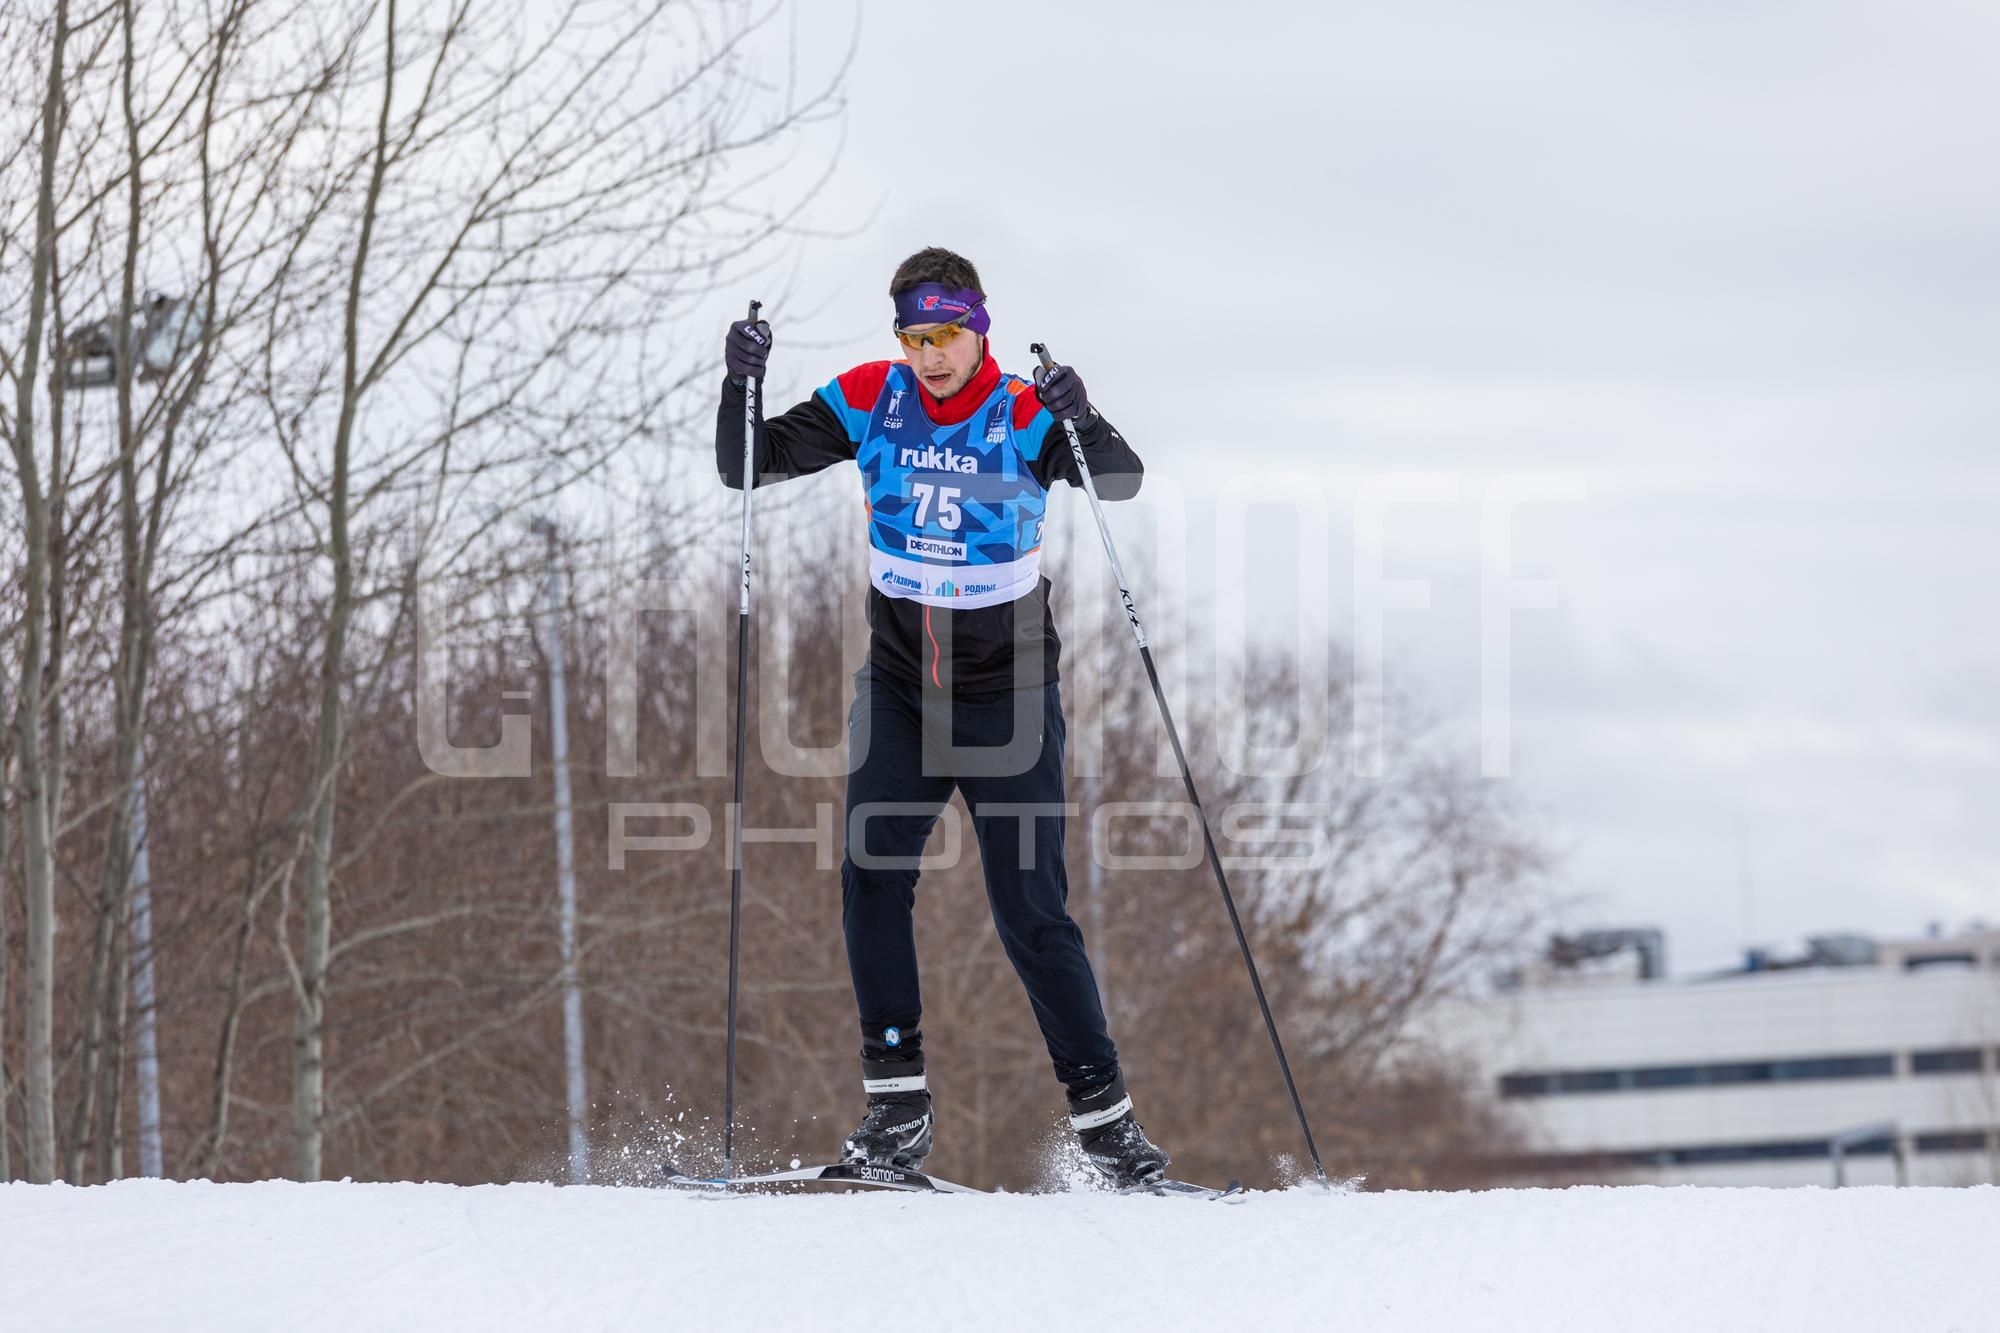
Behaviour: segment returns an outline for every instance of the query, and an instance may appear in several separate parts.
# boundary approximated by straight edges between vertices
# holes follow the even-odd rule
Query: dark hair
[[[897,268],[890,284],[889,295],[893,298],[924,283],[936,283],[955,288],[968,288],[983,294],[984,290],[976,269],[970,261],[952,251],[939,247],[927,247],[904,260]]]

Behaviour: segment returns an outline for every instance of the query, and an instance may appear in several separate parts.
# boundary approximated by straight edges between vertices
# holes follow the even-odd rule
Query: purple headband
[[[919,324],[948,323],[963,320],[965,329],[984,336],[990,327],[989,315],[984,307],[985,295],[972,289],[951,288],[937,283],[924,283],[895,296],[896,318],[895,327],[899,329]]]

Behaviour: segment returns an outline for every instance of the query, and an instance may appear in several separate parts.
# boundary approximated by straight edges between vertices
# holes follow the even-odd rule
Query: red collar
[[[966,421],[977,411],[1000,381],[1001,371],[991,353],[989,338],[982,349],[983,359],[979,368],[963,388],[944,400],[936,399],[916,380],[921,402],[928,417],[936,425],[951,425]]]

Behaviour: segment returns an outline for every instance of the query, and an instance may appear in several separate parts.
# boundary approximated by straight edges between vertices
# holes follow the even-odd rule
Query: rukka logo
[[[898,454],[898,465],[920,470],[978,473],[978,456],[970,454],[961,454],[948,448],[940,450],[935,444],[903,447]]]

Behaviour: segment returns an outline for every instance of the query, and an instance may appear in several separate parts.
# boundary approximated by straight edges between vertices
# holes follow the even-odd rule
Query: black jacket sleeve
[[[855,448],[835,412],[816,394],[774,418],[764,418],[760,394],[756,448],[757,487],[816,472],[855,457]],[[715,441],[717,473],[728,488],[742,490],[744,397],[743,385],[733,377],[726,377],[719,402]]]
[[[1098,496],[1105,501],[1128,500],[1138,493],[1143,475],[1143,464],[1119,432],[1092,406],[1077,423],[1083,451]],[[1065,427],[1058,421],[1051,426],[1038,457],[1029,466],[1045,489],[1052,489],[1058,480],[1066,480],[1074,487],[1082,486]],[[738,413],[740,418],[742,400],[738,399]]]

